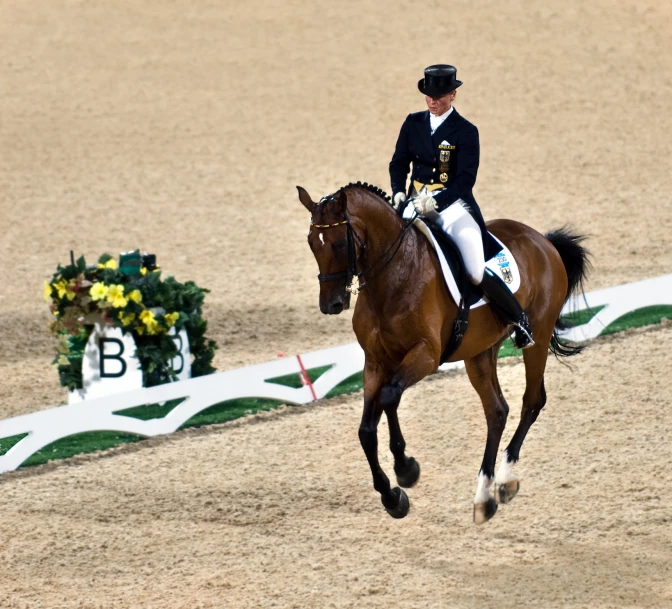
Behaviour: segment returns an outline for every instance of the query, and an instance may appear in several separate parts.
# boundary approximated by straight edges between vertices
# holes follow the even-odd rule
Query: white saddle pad
[[[514,293],[520,288],[520,274],[518,266],[509,249],[495,236],[490,233],[493,237],[504,249],[491,259],[485,265],[502,278],[512,293]],[[444,279],[451,295],[456,304],[460,302],[460,293],[453,274],[439,245],[427,225],[421,219],[416,219],[413,224],[423,233],[433,246],[438,256],[443,273]],[[481,299],[470,308],[474,309],[487,303],[487,300]]]

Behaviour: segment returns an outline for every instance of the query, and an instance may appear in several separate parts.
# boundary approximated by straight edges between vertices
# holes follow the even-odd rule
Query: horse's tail
[[[568,286],[565,303],[573,293],[584,295],[584,281],[591,266],[589,259],[590,254],[581,244],[586,239],[585,235],[576,234],[566,226],[548,233],[544,236],[553,244],[562,259],[568,278]],[[550,343],[550,350],[557,357],[568,357],[578,354],[583,350],[583,346],[571,345],[559,338],[559,332],[571,326],[558,316]]]

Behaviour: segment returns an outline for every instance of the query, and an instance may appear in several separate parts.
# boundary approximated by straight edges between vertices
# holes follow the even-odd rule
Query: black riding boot
[[[487,267],[480,286],[490,302],[491,306],[505,323],[515,325],[514,346],[521,350],[535,344],[532,336],[532,330],[527,315],[514,296],[501,278]]]

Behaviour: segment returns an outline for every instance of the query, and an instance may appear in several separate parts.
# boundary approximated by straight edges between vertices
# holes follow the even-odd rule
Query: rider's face
[[[443,114],[449,110],[456,96],[456,90],[437,98],[434,98],[429,96],[425,96],[427,106],[431,114],[439,116]]]

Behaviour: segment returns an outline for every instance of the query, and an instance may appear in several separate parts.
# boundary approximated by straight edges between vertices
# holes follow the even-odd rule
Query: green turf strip
[[[586,324],[602,310],[604,309],[606,305],[596,307],[588,308],[578,311],[574,311],[561,316],[561,320],[569,327],[575,327]]]
[[[158,403],[154,404],[148,404],[122,410],[116,411],[113,413],[115,414],[146,421],[148,420],[164,418],[174,408],[186,400],[188,398],[184,397],[168,401],[162,404]]]
[[[363,386],[363,372],[361,371],[354,374],[342,381],[328,392],[325,397],[329,398],[344,394],[351,393],[361,390]]]
[[[293,388],[301,388],[303,385],[300,373],[293,373],[288,375],[266,379],[265,382],[286,386]],[[333,365],[326,365],[328,366],[318,367],[305,370],[313,384],[320,376],[333,367]]]
[[[84,454],[106,449],[122,444],[137,442],[143,438],[136,435],[113,431],[100,431],[96,432],[86,432],[66,437],[50,444],[34,454],[23,463],[21,467],[39,465],[49,461],[71,457],[77,454]]]
[[[21,440],[29,435],[28,433],[13,436],[0,439],[0,456],[4,455],[15,445]]]
[[[31,456],[22,466],[38,465],[48,461],[106,449],[122,444],[136,442],[142,438],[136,435],[117,432],[88,432],[71,436],[57,441]],[[184,424],[182,428],[197,427],[230,421],[248,414],[271,410],[281,405],[281,401],[262,398],[245,398],[218,403],[199,413]],[[610,334],[633,328],[660,323],[663,318],[672,319],[672,306],[654,306],[640,309],[625,315],[610,324],[601,334]],[[116,413],[143,420],[162,418],[186,398],[181,398],[161,404],[151,404],[118,411]],[[361,390],[363,383],[363,372],[357,372],[332,389],[325,397],[329,398]],[[603,307],[596,307],[562,317],[574,325],[581,325],[594,317]],[[299,374],[292,374],[266,380],[273,383],[295,388],[299,388],[303,385]],[[0,439],[0,456],[4,454],[28,434]],[[521,351],[514,349],[511,339],[506,339],[499,353],[499,358],[520,355]],[[306,370],[312,383],[333,366],[325,366]]]
[[[605,335],[620,332],[628,329],[641,327],[659,323],[664,319],[672,319],[672,306],[668,305],[655,306],[647,307],[625,314],[607,326],[600,334]]]
[[[216,404],[197,414],[186,422],[181,428],[196,427],[226,422],[243,416],[249,414],[255,414],[261,411],[266,411],[274,409],[283,404],[282,401],[263,398],[242,398],[233,400],[226,401]]]

